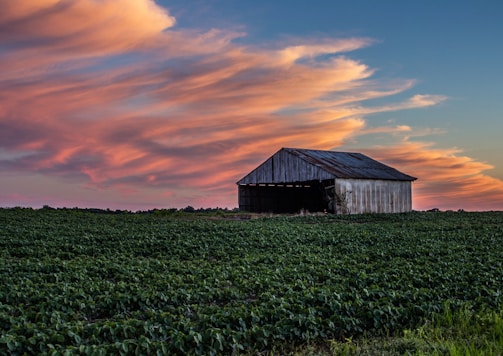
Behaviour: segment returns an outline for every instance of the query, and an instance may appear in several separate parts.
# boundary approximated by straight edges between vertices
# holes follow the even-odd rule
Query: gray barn
[[[258,167],[237,182],[238,190],[239,210],[253,212],[294,213],[303,210],[314,212],[326,211],[338,214],[378,213],[389,213],[408,212],[412,210],[412,198],[411,185],[415,178],[359,153],[354,153],[288,148],[282,148]]]

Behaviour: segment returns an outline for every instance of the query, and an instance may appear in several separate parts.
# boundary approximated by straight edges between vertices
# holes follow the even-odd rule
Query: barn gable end
[[[291,154],[287,149],[281,149],[262,164],[239,181],[238,184],[260,184],[283,183],[303,182],[311,180],[328,179],[332,178],[332,174],[324,170],[320,167],[305,161],[296,156]]]
[[[238,198],[240,210],[254,212],[290,213],[306,210],[314,212],[321,211],[330,211],[338,214],[359,213],[387,213],[412,211],[411,182],[416,179],[359,153],[340,152],[287,148],[283,148],[237,182],[239,194]]]

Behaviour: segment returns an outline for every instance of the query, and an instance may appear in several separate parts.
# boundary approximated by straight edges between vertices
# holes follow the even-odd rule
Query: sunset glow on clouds
[[[436,128],[426,128],[398,122],[391,126],[372,125],[372,114],[432,107],[449,99],[443,95],[413,93],[403,100],[404,91],[413,91],[414,81],[407,79],[374,79],[375,69],[351,56],[353,51],[373,45],[371,38],[348,38],[292,39],[273,48],[240,44],[235,40],[247,34],[223,29],[195,30],[177,29],[176,20],[168,10],[148,0],[124,1],[107,0],[43,1],[29,2],[6,0],[0,3],[0,155],[0,205],[5,206],[95,206],[136,210],[153,208],[237,206],[236,181],[282,147],[343,150],[346,142],[376,135],[389,135],[389,146],[362,146],[361,151],[419,179],[414,184],[414,209],[432,208],[485,210],[502,208],[503,182],[486,174],[491,165],[464,156],[460,148],[442,149],[420,135],[435,136]],[[388,98],[387,104],[370,104],[369,99]]]

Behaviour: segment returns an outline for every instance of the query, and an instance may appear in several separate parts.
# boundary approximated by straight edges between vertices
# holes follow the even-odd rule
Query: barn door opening
[[[289,184],[253,184],[239,186],[239,206],[240,210],[245,211],[263,213],[271,212],[272,213],[297,213],[302,211],[315,212],[321,212],[328,211],[329,207],[324,186],[322,182],[318,181],[307,181],[303,182],[296,182]]]

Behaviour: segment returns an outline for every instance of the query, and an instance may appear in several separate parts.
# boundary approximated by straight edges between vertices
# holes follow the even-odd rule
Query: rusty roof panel
[[[308,181],[311,180],[340,178],[345,179],[368,179],[412,181],[416,178],[403,173],[397,170],[360,153],[313,150],[308,149],[288,148],[282,148],[267,160],[236,183],[241,184],[282,183]]]
[[[334,178],[350,178],[369,179],[400,180],[411,181],[416,180],[416,178],[403,173],[395,169],[373,159],[360,153],[344,152],[329,151],[289,148],[282,148],[286,151],[297,157],[334,175]]]

